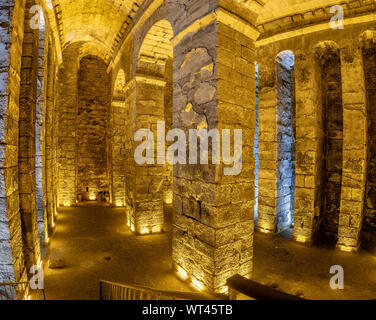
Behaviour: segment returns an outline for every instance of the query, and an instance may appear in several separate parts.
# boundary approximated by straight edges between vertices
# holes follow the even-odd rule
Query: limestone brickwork
[[[110,101],[110,91],[109,76],[106,72],[106,64],[98,58],[94,56],[86,56],[80,60],[80,68],[78,74],[78,102],[76,118],[76,138],[75,142],[76,154],[76,188],[77,196],[84,200],[95,200],[100,192],[109,192],[109,186],[107,164],[107,132],[108,128],[107,124]]]
[[[0,1],[0,95],[1,99],[0,134],[1,139],[0,198],[0,280],[26,281],[30,266],[40,263],[57,224],[59,208],[81,205],[83,201],[96,201],[100,191],[109,205],[117,206],[124,216],[124,223],[137,235],[165,232],[166,205],[172,205],[172,267],[201,290],[226,292],[226,279],[236,274],[252,277],[254,217],[258,217],[256,232],[284,234],[288,229],[291,240],[310,245],[327,245],[354,253],[367,241],[375,241],[376,225],[375,120],[376,20],[372,12],[376,4],[368,0],[344,0],[345,29],[331,28],[331,6],[324,1],[158,0],[52,0],[52,7],[46,1],[18,0]],[[232,142],[235,130],[242,129],[242,171],[235,175],[225,175],[226,166],[222,154],[219,162],[214,161],[213,147],[209,149],[208,164],[190,163],[190,151],[186,149],[187,163],[158,163],[173,142],[157,139],[158,123],[164,121],[164,136],[173,128],[182,129],[188,138],[190,129],[230,129]],[[154,163],[137,164],[133,154],[140,143],[133,138],[139,129],[149,129],[154,135]],[[31,27],[36,15],[29,9],[36,4],[42,4],[45,24]]]

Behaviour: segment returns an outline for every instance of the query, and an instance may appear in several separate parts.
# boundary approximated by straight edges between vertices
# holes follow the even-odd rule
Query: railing
[[[0,301],[3,300],[45,300],[45,293],[44,289],[31,290],[29,282],[25,282],[15,283],[9,282],[11,283],[0,283]]]
[[[134,286],[121,284],[105,281],[100,281],[100,300],[223,300],[227,299],[225,296],[219,295],[212,296],[204,293],[178,292],[158,290],[150,288],[138,286]]]
[[[247,279],[239,275],[237,275],[227,280],[227,285],[229,289],[230,297],[231,300],[240,300],[244,299],[257,300],[304,300],[302,298],[285,293],[261,284],[249,279]]]

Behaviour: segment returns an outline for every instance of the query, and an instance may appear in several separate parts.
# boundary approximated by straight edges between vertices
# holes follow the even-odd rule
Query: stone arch
[[[165,133],[171,129],[172,125],[172,75],[173,49],[170,41],[173,36],[173,30],[168,20],[162,19],[153,24],[146,34],[138,51],[138,57],[135,69],[135,87],[134,130],[147,129],[154,133],[154,138],[157,139],[157,124],[163,120],[165,124],[162,143],[157,144],[164,154],[168,146],[164,141]],[[165,227],[164,222],[164,204],[172,204],[172,168],[165,160],[165,164],[136,166],[137,175],[135,179],[136,191],[133,210],[128,210],[128,223],[137,234],[156,233],[163,231]],[[160,154],[156,155],[156,149],[154,163],[156,164],[162,161]]]
[[[173,18],[177,11],[171,11],[172,6],[169,2],[165,2],[151,14],[139,29],[135,30],[133,57],[132,67],[133,66],[132,74],[134,77],[137,72],[137,67],[141,49],[148,34],[150,34],[150,30],[159,23],[165,23],[171,35],[169,41],[173,39],[176,34],[175,29],[174,18]]]
[[[111,150],[110,154],[111,168],[111,203],[118,207],[125,207],[125,176],[126,154],[126,150],[125,150],[127,130],[126,129],[126,123],[127,111],[125,97],[126,76],[124,70],[120,69],[117,74],[113,90],[111,106],[110,123],[111,132],[109,141]],[[128,113],[128,119],[129,117],[129,111]]]
[[[321,123],[319,138],[321,149],[321,154],[318,154],[318,161],[321,174],[319,178],[320,184],[318,188],[319,192],[318,198],[320,211],[319,215],[315,217],[314,241],[319,239],[325,244],[336,245],[338,238],[339,216],[340,210],[343,158],[343,114],[342,91],[341,66],[340,51],[339,47],[334,41],[324,41],[315,46],[315,54],[321,66],[322,111],[321,120],[318,122]]]
[[[364,213],[364,217],[362,222],[361,237],[361,244],[363,248],[373,250],[376,246],[376,92],[375,88],[376,82],[376,30],[367,30],[360,36],[360,40],[362,53],[367,106],[368,129],[367,136],[367,174],[365,190]]]
[[[294,73],[295,57],[292,51],[287,50],[279,53],[276,58],[276,64],[277,106],[277,154],[276,209],[275,229],[277,233],[292,239],[293,232],[294,216],[295,182],[295,173],[296,155],[295,153],[296,133],[295,94],[295,77]]]

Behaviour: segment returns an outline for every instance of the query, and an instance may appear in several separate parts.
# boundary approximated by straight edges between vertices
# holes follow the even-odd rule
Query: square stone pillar
[[[356,251],[359,246],[359,239],[363,221],[367,163],[367,133],[368,129],[367,116],[367,104],[366,89],[362,53],[358,43],[349,43],[346,47],[341,50],[342,85],[343,95],[344,116],[343,133],[343,172],[338,237],[337,247],[345,251]]]
[[[135,180],[134,203],[134,221],[131,222],[131,226],[137,234],[159,233],[164,231],[163,185],[165,178],[165,165],[158,164],[157,157],[157,144],[155,144],[154,153],[154,164],[149,164],[141,165],[135,164],[135,169],[136,175]],[[162,78],[152,76],[143,74],[138,74],[135,78],[136,102],[135,131],[142,129],[148,129],[152,131],[154,135],[154,141],[157,142],[157,125],[158,121],[164,121],[165,115],[164,110],[165,90],[166,81]]]
[[[223,141],[222,129],[231,129],[231,145],[234,141],[234,129],[242,129],[242,169],[239,175],[225,175],[223,161],[219,164],[213,164],[209,159],[209,164],[179,164],[174,166],[174,174],[173,261],[174,267],[189,279],[197,288],[223,293],[226,289],[226,280],[235,274],[250,277],[252,272],[253,250],[254,170],[253,147],[255,132],[255,52],[254,43],[257,33],[251,24],[222,9],[217,10],[198,20],[175,36],[173,40],[174,48],[174,104],[173,127],[181,129],[188,135],[190,129],[218,129]],[[209,158],[213,149],[209,149]]]
[[[303,243],[310,244],[316,229],[316,221],[320,215],[321,187],[322,158],[323,134],[321,69],[313,53],[299,52],[296,52],[295,74],[296,87],[296,176],[295,199],[294,226],[294,240]]]
[[[270,59],[265,59],[258,61],[259,69],[259,164],[259,196],[257,229],[264,233],[274,233],[275,229],[275,224],[277,197],[277,163],[278,159],[277,150],[277,99],[276,76],[276,63],[273,55]]]
[[[78,54],[75,49],[70,47],[64,51],[63,56],[64,64],[60,67],[58,77],[58,92],[57,96],[58,110],[58,140],[57,144],[58,172],[58,205],[68,207],[75,206],[77,201],[76,186],[76,119],[78,104],[78,90],[77,86],[78,78]]]

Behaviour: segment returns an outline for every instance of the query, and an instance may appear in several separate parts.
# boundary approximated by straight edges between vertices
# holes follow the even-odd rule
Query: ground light
[[[186,280],[188,279],[188,275],[186,271],[183,268],[179,267],[178,266],[177,273],[177,274],[181,279]]]
[[[192,286],[197,290],[201,292],[202,290],[203,292],[204,287],[202,283],[203,282],[198,281],[197,279],[193,278],[192,281]]]

